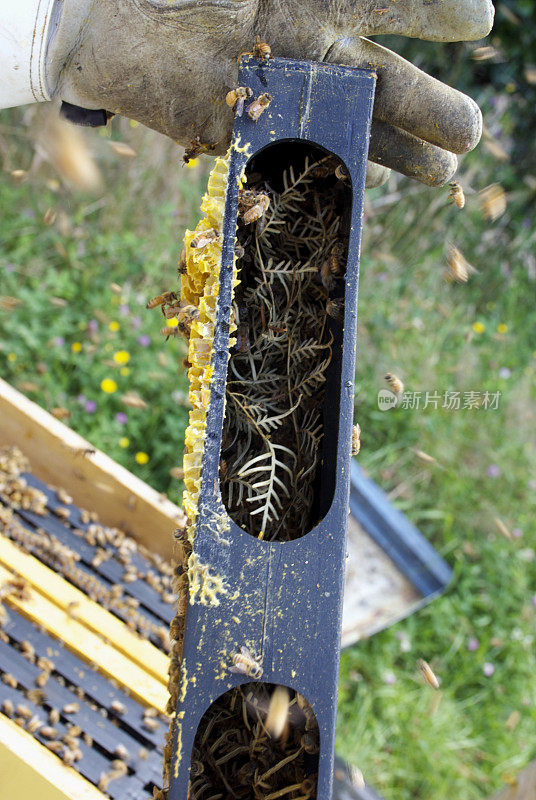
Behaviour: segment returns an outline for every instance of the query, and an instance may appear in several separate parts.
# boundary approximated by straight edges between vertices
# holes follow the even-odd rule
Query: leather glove
[[[482,39],[490,31],[494,14],[491,0],[288,0],[100,0],[63,0],[59,25],[48,49],[47,74],[56,96],[73,105],[123,114],[167,135],[186,147],[197,137],[215,153],[226,151],[233,126],[233,113],[224,100],[230,86],[236,85],[238,54],[252,50],[256,35],[270,44],[274,56],[376,68],[378,75],[369,157],[374,164],[369,171],[369,185],[382,183],[389,167],[429,185],[444,185],[456,170],[456,154],[474,149],[481,135],[482,123],[480,111],[472,99],[436,80],[365,35],[395,34],[442,42]]]

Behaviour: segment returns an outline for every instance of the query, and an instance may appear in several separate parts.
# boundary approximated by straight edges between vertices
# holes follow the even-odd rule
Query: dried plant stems
[[[250,533],[266,540],[291,540],[304,535],[313,525],[313,498],[323,432],[323,409],[326,375],[331,359],[333,321],[328,316],[328,304],[341,275],[325,274],[334,247],[341,247],[341,220],[334,203],[332,170],[318,178],[320,168],[328,159],[309,163],[297,174],[292,166],[282,174],[282,190],[278,192],[259,182],[252,188],[270,197],[270,204],[261,224],[239,226],[238,241],[244,253],[241,259],[240,281],[234,305],[237,343],[230,357],[226,397],[227,401],[221,460],[221,485],[224,504],[235,522]]]

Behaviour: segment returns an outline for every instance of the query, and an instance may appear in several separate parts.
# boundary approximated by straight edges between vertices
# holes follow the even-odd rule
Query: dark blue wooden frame
[[[202,714],[225,691],[252,679],[228,672],[232,655],[245,645],[261,660],[263,681],[289,686],[304,695],[312,705],[320,728],[320,755],[317,797],[331,798],[350,476],[350,445],[353,420],[359,258],[367,155],[376,75],[372,71],[315,63],[274,59],[264,62],[246,56],[240,63],[239,85],[250,86],[254,97],[268,91],[274,100],[256,123],[245,114],[236,118],[225,209],[220,286],[213,354],[214,373],[207,424],[201,488],[194,547],[195,556],[208,574],[223,579],[225,589],[211,606],[196,602],[188,607],[171,773],[170,800],[186,800],[192,745]],[[223,508],[219,488],[219,465],[229,347],[232,270],[235,241],[239,177],[249,158],[272,144],[287,140],[311,143],[340,158],[349,174],[352,188],[351,225],[347,263],[342,348],[339,373],[340,401],[331,413],[338,416],[336,442],[329,442],[335,463],[331,465],[335,475],[333,499],[322,521],[309,533],[295,542],[261,542],[236,526]]]

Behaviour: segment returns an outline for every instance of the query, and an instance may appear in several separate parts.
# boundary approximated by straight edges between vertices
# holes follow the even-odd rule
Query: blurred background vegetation
[[[448,190],[429,189],[394,175],[385,187],[368,192],[360,288],[356,415],[362,429],[361,464],[452,565],[455,577],[446,595],[412,617],[342,653],[338,748],[388,800],[442,800],[446,797],[483,798],[514,780],[517,772],[536,756],[536,529],[536,273],[534,205],[536,197],[536,24],[532,0],[513,0],[497,4],[497,25],[486,42],[444,45],[389,39],[386,43],[438,77],[472,94],[484,110],[485,131],[480,148],[461,159],[458,178],[468,195],[464,210],[447,204]],[[0,114],[0,271],[0,356],[4,378],[177,503],[181,500],[180,464],[188,407],[183,344],[161,338],[162,315],[144,309],[148,298],[177,285],[176,266],[184,228],[194,227],[211,160],[202,158],[192,169],[183,168],[180,149],[162,137],[126,120],[114,119],[106,131],[62,131],[53,108],[31,107]],[[378,411],[377,394],[387,370],[400,375],[408,391],[500,391],[499,409]],[[455,244],[475,270],[466,284],[447,284],[443,277],[449,245]],[[437,697],[417,679],[416,658],[428,659],[443,684]],[[492,184],[500,202],[491,206],[482,191]]]

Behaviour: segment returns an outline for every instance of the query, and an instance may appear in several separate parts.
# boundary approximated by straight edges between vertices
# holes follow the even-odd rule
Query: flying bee
[[[449,183],[449,195],[448,204],[455,204],[458,209],[463,209],[465,205],[466,201],[464,192],[462,186],[457,181],[453,181]]]
[[[247,647],[243,646],[240,649],[240,653],[236,653],[232,655],[232,665],[228,670],[233,673],[245,675],[255,680],[261,679],[263,672],[262,667],[253,656]]]
[[[401,395],[404,391],[404,384],[395,374],[391,373],[386,373],[385,378],[391,389],[396,396]]]
[[[237,116],[241,117],[243,113],[245,100],[251,97],[253,93],[249,87],[243,87],[239,86],[229,91],[226,96],[226,102],[228,106],[234,109]]]
[[[343,298],[338,298],[336,299],[329,300],[326,306],[326,313],[334,319],[342,319],[344,306],[344,302]]]
[[[356,456],[359,454],[361,446],[360,437],[360,427],[357,423],[352,427],[351,450],[351,455]]]
[[[166,291],[161,294],[156,296],[147,302],[146,307],[148,309],[153,309],[157,307],[161,307],[164,314],[164,306],[170,305],[178,300],[177,294],[173,291]]]
[[[194,249],[200,249],[205,247],[212,242],[216,241],[219,237],[220,234],[213,228],[210,229],[199,231],[194,238],[190,241],[190,247]]]
[[[427,662],[422,659],[418,659],[417,665],[422,674],[425,681],[433,688],[437,690],[441,687],[436,676]]]
[[[186,149],[183,158],[185,164],[202,154],[211,151],[215,149],[217,143],[202,143],[198,134],[190,143]]]
[[[268,93],[263,93],[248,106],[247,111],[248,116],[255,122],[259,119],[261,115],[268,107],[272,101],[272,96]]]
[[[265,727],[268,732],[273,738],[277,739],[281,738],[288,720],[289,710],[289,693],[285,686],[277,686],[271,696],[268,711],[265,722]]]
[[[453,245],[450,244],[446,259],[447,263],[447,267],[444,273],[444,277],[447,282],[467,283],[470,273],[477,271],[467,261],[459,249]]]

